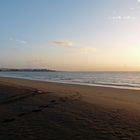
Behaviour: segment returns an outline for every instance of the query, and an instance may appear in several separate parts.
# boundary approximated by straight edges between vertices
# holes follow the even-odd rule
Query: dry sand
[[[11,78],[2,78],[1,76],[0,81],[0,140],[16,140],[14,139],[23,140],[27,139],[32,140],[73,140],[71,139],[78,140],[122,140],[140,140],[140,90],[117,89],[104,87],[86,86],[45,82],[36,81],[19,79]]]

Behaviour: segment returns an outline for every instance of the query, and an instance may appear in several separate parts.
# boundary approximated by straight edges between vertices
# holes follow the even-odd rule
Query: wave
[[[19,78],[29,79],[43,81],[48,81],[64,83],[77,84],[83,85],[100,86],[112,87],[121,88],[125,88],[140,89],[140,73],[131,73],[125,72],[127,73],[121,72],[123,73],[117,72],[113,72],[115,73],[109,72],[102,72],[104,73],[92,72],[56,72],[50,73],[52,72],[19,72],[21,73],[15,72],[9,72],[3,73],[5,72],[0,72],[0,76],[12,77]]]

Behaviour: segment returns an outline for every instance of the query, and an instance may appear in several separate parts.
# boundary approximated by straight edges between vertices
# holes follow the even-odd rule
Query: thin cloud
[[[117,21],[124,20],[135,20],[136,18],[137,17],[127,16],[113,16],[109,18],[109,19]]]
[[[56,41],[51,41],[50,44],[57,46],[68,47],[72,47],[73,46],[73,42],[65,40],[58,40]]]
[[[137,0],[137,2],[140,2],[140,0]]]
[[[63,47],[74,49],[75,49],[75,52],[76,50],[79,54],[79,52],[83,54],[95,53],[96,52],[96,48],[94,48],[94,47],[90,45],[90,46],[86,44],[83,45],[83,43],[81,44],[82,43],[77,43],[70,41],[65,40],[61,41],[62,40],[58,41],[51,41],[50,43],[53,45]]]
[[[19,43],[22,44],[27,44],[27,42],[26,41],[15,39],[11,38],[8,40],[17,42]]]
[[[95,53],[96,52],[96,48],[92,47],[82,47],[80,50],[81,53],[86,54],[91,53]]]
[[[21,40],[14,40],[17,42],[22,44],[26,44],[28,42]]]
[[[136,9],[133,7],[131,7],[130,10],[132,10],[132,11]]]

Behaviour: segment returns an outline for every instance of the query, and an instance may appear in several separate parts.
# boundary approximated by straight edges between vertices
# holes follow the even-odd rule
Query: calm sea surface
[[[0,72],[0,76],[8,77],[12,77],[28,79],[44,81],[48,81],[64,83],[68,83],[86,85],[103,86],[121,88],[125,88],[140,89],[140,72]]]

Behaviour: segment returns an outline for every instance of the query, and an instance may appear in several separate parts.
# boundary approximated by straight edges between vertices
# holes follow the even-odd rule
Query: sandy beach
[[[69,140],[73,139],[80,140],[121,140],[140,140],[140,90],[122,89],[104,87],[88,86],[67,84],[46,82],[27,80],[23,79],[9,78],[2,78],[1,76],[0,81],[0,139],[13,140],[18,139],[22,140],[29,139],[29,140],[36,139],[58,140],[60,139]]]

